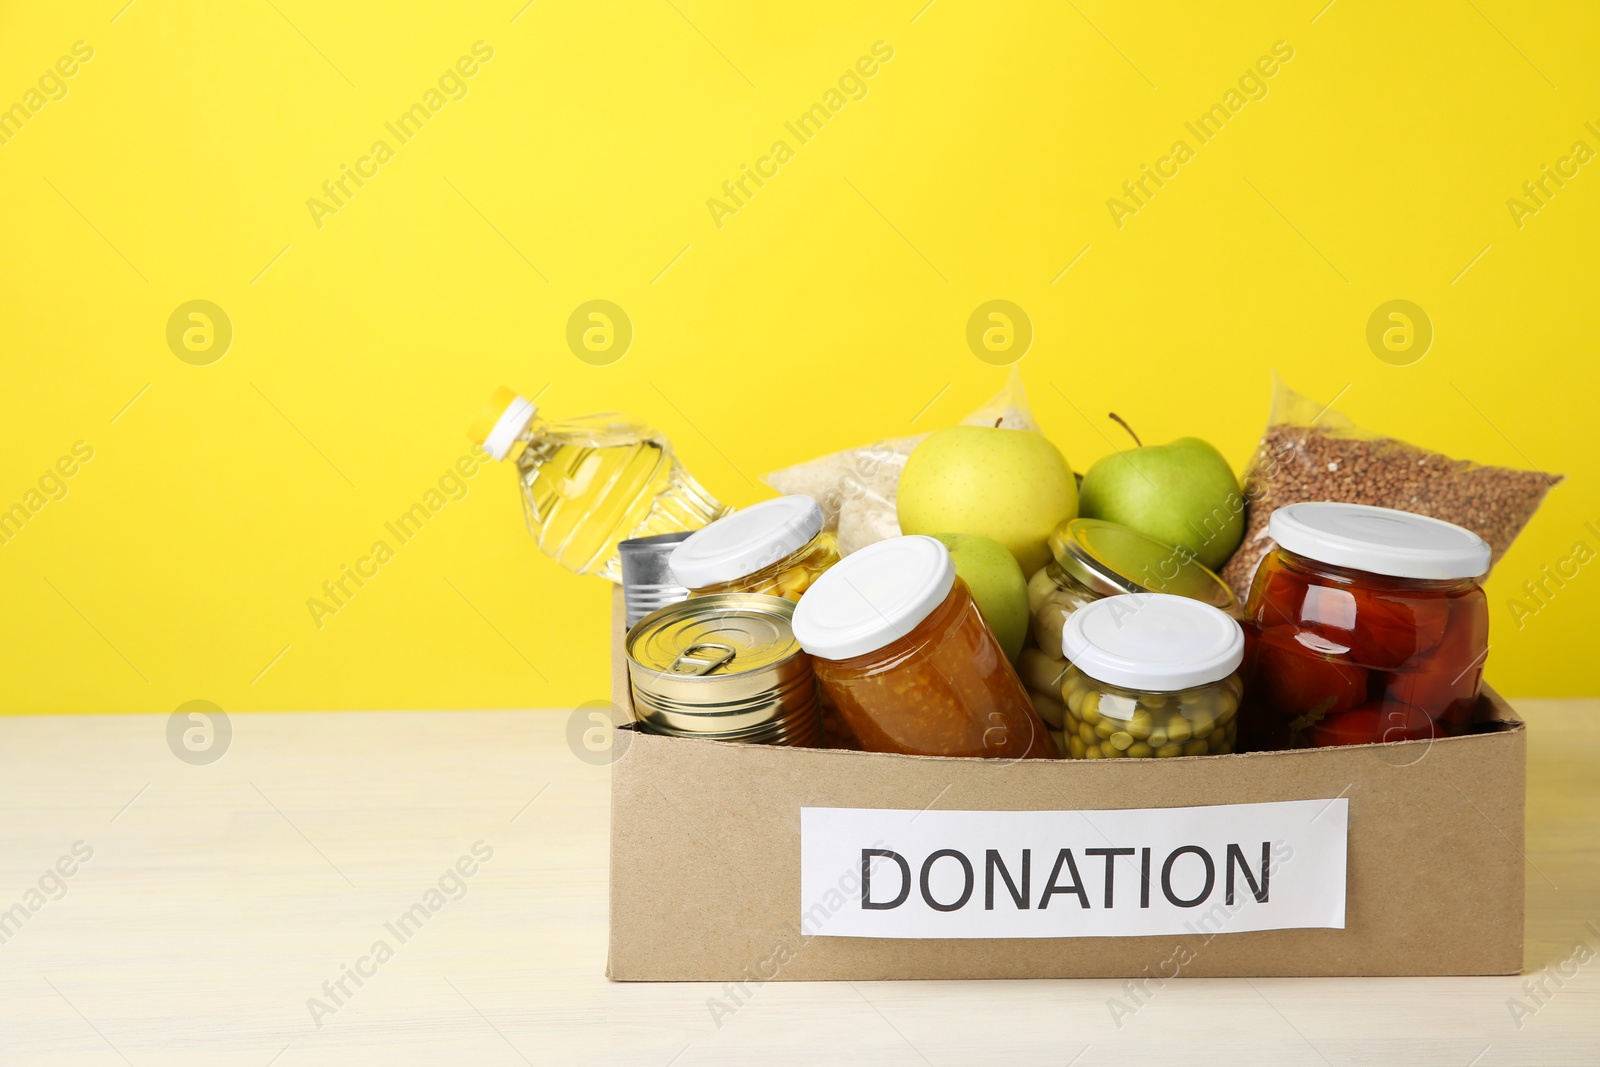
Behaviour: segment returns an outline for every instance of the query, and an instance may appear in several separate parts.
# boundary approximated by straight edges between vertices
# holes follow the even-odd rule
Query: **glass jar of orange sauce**
[[[796,638],[813,659],[817,680],[866,750],[922,755],[1014,758],[1057,757],[1056,748],[1006,655],[978,611],[967,587],[957,576],[946,547],[933,537],[907,536],[881,541],[851,554],[820,577],[801,599],[792,620]]]

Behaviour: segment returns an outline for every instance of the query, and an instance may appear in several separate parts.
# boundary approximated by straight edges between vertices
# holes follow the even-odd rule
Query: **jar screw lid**
[[[1063,651],[1069,661],[1083,673],[1099,681],[1138,690],[1169,692],[1218,681],[1231,675],[1243,661],[1244,637],[1239,623],[1222,610],[1189,598],[1160,593],[1136,593],[1110,597],[1085,605],[1066,619],[1063,631]]]
[[[1047,540],[1056,564],[1091,591],[1104,596],[1138,592],[1163,592],[1185,596],[1231,612],[1237,603],[1229,586],[1185,549],[1173,546],[1123,525],[1099,519],[1075,518],[1060,524]]]
[[[1457,580],[1484,576],[1491,566],[1491,548],[1479,535],[1460,526],[1438,519],[1400,510],[1357,504],[1329,502],[1305,502],[1286,505],[1275,510],[1268,520],[1268,535],[1287,551],[1324,563],[1387,576],[1425,580]]]
[[[820,576],[801,598],[794,612],[794,634],[809,654],[826,660],[844,660],[876,651],[907,635],[943,602],[953,587],[956,575],[948,550],[938,539],[926,536],[902,536],[881,541],[853,552]]]
[[[811,497],[797,494],[770,499],[732,513],[691,534],[669,556],[669,567],[677,583],[693,589],[730,581],[749,575],[800,550],[823,529],[824,518],[821,506]]]

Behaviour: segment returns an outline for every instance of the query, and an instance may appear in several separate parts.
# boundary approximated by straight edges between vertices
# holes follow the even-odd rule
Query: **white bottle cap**
[[[504,403],[504,409],[482,441],[483,449],[496,460],[503,460],[517,439],[531,422],[537,410],[533,402],[502,387],[491,400],[491,404]]]
[[[924,536],[904,536],[881,541],[856,551],[829,569],[803,594],[794,612],[793,631],[807,653],[826,660],[844,660],[881,649],[909,633],[946,600],[957,576],[947,548],[935,538]]]
[[[1231,675],[1243,661],[1244,635],[1239,623],[1226,613],[1200,601],[1168,594],[1139,593],[1111,596],[1086,604],[1068,617],[1063,629],[1062,648],[1069,661],[1086,675],[1100,681],[1137,690],[1169,692],[1217,681]]]
[[[1268,521],[1268,535],[1284,549],[1323,563],[1394,577],[1433,580],[1446,580],[1481,577],[1490,569],[1491,547],[1474,532],[1445,521],[1408,512],[1365,505],[1328,502],[1288,504],[1273,511]]]
[[[819,503],[807,495],[789,495],[766,501],[732,513],[694,533],[673,550],[668,563],[678,585],[697,588],[735,580],[778,561],[806,546],[823,528],[824,516]]]

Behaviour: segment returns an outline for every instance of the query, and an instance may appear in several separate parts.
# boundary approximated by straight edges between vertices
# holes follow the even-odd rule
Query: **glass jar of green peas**
[[[1065,753],[1072,758],[1127,758],[1213,755],[1233,752],[1237,732],[1237,713],[1243,689],[1237,670],[1243,656],[1243,633],[1237,621],[1221,610],[1188,598],[1162,594],[1128,594],[1085,604],[1064,623],[1062,647],[1071,663],[1062,680]]]
[[[1047,540],[1052,559],[1035,573],[1027,585],[1031,623],[1030,637],[1016,664],[1034,706],[1063,752],[1069,746],[1061,691],[1068,663],[1062,649],[1063,627],[1077,610],[1105,598],[1133,593],[1161,592],[1189,597],[1233,614],[1238,609],[1229,587],[1195,559],[1191,551],[1163,543],[1127,527],[1097,519],[1077,518],[1061,523]]]

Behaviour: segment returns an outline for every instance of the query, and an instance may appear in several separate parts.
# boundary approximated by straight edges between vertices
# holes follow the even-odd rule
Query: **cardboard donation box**
[[[658,736],[623,725],[612,775],[609,978],[708,981],[1507,974],[1520,972],[1523,958],[1525,728],[1502,698],[1485,688],[1475,733],[1433,741],[1166,759],[1005,761],[766,746]],[[619,595],[613,632],[614,700],[630,709]]]

